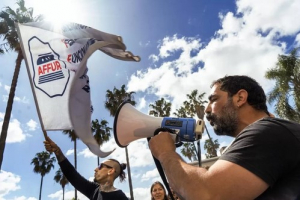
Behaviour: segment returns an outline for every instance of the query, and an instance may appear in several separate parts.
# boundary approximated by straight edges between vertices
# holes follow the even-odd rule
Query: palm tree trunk
[[[40,187],[39,200],[41,200],[42,187],[43,181],[43,175],[41,175],[41,180]]]
[[[100,158],[98,156],[97,159],[98,165],[96,166],[100,166]]]
[[[131,200],[134,200],[133,191],[131,176],[130,165],[129,160],[128,151],[127,147],[125,147],[126,157],[127,166],[128,176],[129,184],[130,192]]]
[[[65,188],[64,186],[63,189],[63,200],[64,200]]]
[[[77,169],[77,143],[75,138],[74,143],[74,164],[76,171]],[[77,190],[75,187],[75,200],[77,200]]]
[[[14,96],[15,96],[15,92],[17,84],[19,74],[22,60],[23,60],[23,55],[21,51],[22,50],[19,50],[13,77],[9,94],[7,105],[3,122],[2,127],[2,129],[0,137],[0,171],[1,169],[3,159],[5,146],[7,135],[12,109]]]

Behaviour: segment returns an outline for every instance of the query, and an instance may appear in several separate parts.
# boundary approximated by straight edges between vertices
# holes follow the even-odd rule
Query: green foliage
[[[108,122],[105,120],[101,120],[100,124],[98,120],[99,119],[94,119],[96,120],[92,120],[92,125],[91,130],[92,128],[92,133],[94,133],[94,137],[99,145],[101,146],[103,143],[109,141],[110,135],[111,137],[110,131],[113,129],[110,127],[108,127]]]
[[[211,139],[207,139],[206,141],[205,139],[204,149],[205,149],[207,153],[205,154],[206,156],[206,158],[210,158],[217,157],[217,154],[216,149],[218,149],[220,145],[218,141],[218,139],[217,139],[212,142],[211,142],[212,140]]]
[[[166,117],[170,116],[171,106],[172,105],[169,101],[168,103],[164,98],[160,98],[162,99],[155,101],[155,103],[153,104],[149,104],[149,107],[153,109],[149,111],[149,115],[152,115],[156,117]]]
[[[6,51],[20,51],[20,46],[16,28],[14,23],[17,22],[22,23],[26,23],[35,21],[39,21],[43,20],[44,16],[40,15],[33,17],[33,8],[26,8],[25,5],[25,1],[23,0],[19,0],[15,3],[17,3],[18,7],[15,11],[9,7],[5,7],[0,13],[0,38],[2,38],[6,42],[0,45],[0,53],[2,53]]]
[[[110,127],[108,127],[108,122],[105,120],[101,120],[100,124],[98,120],[99,119],[94,119],[96,120],[92,120],[92,125],[91,130],[92,128],[92,133],[94,133],[94,137],[97,142],[99,145],[100,146],[105,142],[109,141],[111,135],[110,132],[113,129]],[[98,156],[97,158],[97,162],[99,166],[100,163],[100,160]]]
[[[193,90],[191,93],[186,95],[187,96],[187,100],[183,102],[183,106],[182,106],[178,109],[175,110],[177,111],[173,113],[175,116],[185,118],[190,117],[194,117],[197,113],[197,109],[203,106],[203,105],[208,102],[205,100],[203,100],[205,93],[199,94],[198,96],[198,90]]]
[[[113,91],[109,90],[106,91],[106,95],[105,108],[109,111],[111,116],[115,116],[117,112],[119,105],[125,101],[128,101],[131,105],[135,106],[137,104],[135,103],[133,95],[136,92],[126,92],[125,87],[125,85],[122,85],[120,89],[116,89],[118,88],[114,87]],[[131,176],[129,159],[127,147],[125,147],[126,158],[127,164],[128,175],[130,194],[132,200],[134,198],[133,193],[132,181]]]
[[[43,18],[42,14],[36,17],[33,17],[33,9],[25,7],[25,0],[19,0],[15,3],[17,3],[18,7],[15,11],[8,7],[4,7],[0,13],[0,38],[4,43],[0,43],[0,54],[10,51],[16,51],[18,54],[11,86],[8,98],[6,111],[4,117],[2,128],[0,135],[0,171],[2,165],[3,157],[7,135],[7,130],[8,132],[10,118],[12,110],[14,97],[21,65],[22,59],[23,61],[23,56],[19,42],[20,42],[14,22],[24,23],[36,21],[41,21]]]
[[[36,173],[41,174],[41,176],[45,176],[45,174],[49,173],[51,170],[51,168],[54,168],[54,163],[56,162],[56,158],[55,157],[51,157],[50,159],[51,154],[45,151],[39,153],[37,153],[35,157],[32,159],[31,164],[35,165],[33,171]]]
[[[68,135],[68,136],[71,140],[72,141],[74,142],[74,166],[76,170],[77,168],[77,141],[78,137],[75,132],[74,130],[63,130],[63,134]],[[74,193],[75,191],[75,196],[77,199],[77,191],[75,188]]]
[[[133,95],[135,92],[126,92],[125,87],[125,85],[122,85],[120,89],[116,89],[118,88],[114,87],[113,91],[109,90],[106,91],[106,95],[105,108],[109,111],[111,116],[115,116],[119,106],[122,102],[127,101],[128,101],[134,106],[136,105],[136,101],[135,103]]]
[[[272,90],[268,95],[268,102],[271,103],[276,102],[275,109],[276,114],[280,117],[288,119],[293,121],[300,122],[300,61],[297,56],[298,48],[291,50],[290,55],[279,55],[277,63],[275,68],[268,70],[265,75],[266,78],[275,81],[275,86]]]
[[[65,187],[69,182],[68,180],[65,176],[61,170],[61,168],[58,169],[60,170],[57,170],[55,174],[54,179],[56,182],[57,183],[58,183],[62,186],[63,192],[63,200],[64,200]]]
[[[54,163],[56,162],[56,158],[55,157],[51,157],[51,154],[45,151],[39,153],[37,153],[35,157],[32,159],[31,164],[35,165],[33,171],[36,173],[41,174],[41,180],[40,187],[39,200],[41,200],[42,187],[43,181],[43,177],[50,172],[53,167],[54,169]]]
[[[60,184],[62,187],[63,188],[69,183],[68,179],[67,179],[61,170],[61,168],[59,168],[56,172],[54,178],[55,182]]]
[[[194,161],[198,160],[197,157],[197,153],[194,143],[189,142],[185,142],[184,144],[183,142],[183,148],[181,150],[182,155],[183,155],[188,158],[191,162]]]

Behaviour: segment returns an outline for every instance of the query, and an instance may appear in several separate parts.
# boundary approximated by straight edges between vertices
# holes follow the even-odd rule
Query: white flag
[[[100,50],[110,56],[119,59],[127,61],[140,61],[139,57],[126,50],[126,46],[122,43],[122,37],[102,32],[86,26],[74,23],[68,23],[58,27],[49,22],[34,22],[23,24],[16,23],[24,57],[26,61],[27,69],[35,100],[41,124],[44,130],[69,130],[73,129],[78,137],[85,143],[94,154],[103,157],[108,156],[113,150],[109,152],[102,152],[92,134],[91,129],[91,115],[92,109],[90,97],[90,93],[89,80],[87,74],[87,60],[96,50]]]

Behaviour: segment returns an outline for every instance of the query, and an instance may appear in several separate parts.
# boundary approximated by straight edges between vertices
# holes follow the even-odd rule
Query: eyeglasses
[[[103,167],[110,168],[114,168],[106,164],[102,163],[101,163],[98,168],[100,171]]]

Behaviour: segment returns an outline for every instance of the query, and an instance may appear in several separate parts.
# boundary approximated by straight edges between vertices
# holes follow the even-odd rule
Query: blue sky
[[[141,62],[136,63],[117,60],[105,55],[99,51],[94,53],[88,61],[92,100],[94,108],[92,119],[106,119],[112,128],[114,120],[104,108],[105,94],[106,90],[126,84],[127,90],[136,92],[135,99],[139,110],[144,113],[149,113],[149,104],[162,97],[172,102],[172,113],[178,108],[192,90],[209,93],[209,86],[212,81],[227,74],[245,74],[255,78],[267,92],[273,87],[274,83],[264,78],[266,70],[275,66],[278,54],[284,54],[300,44],[300,2],[296,0],[241,0],[237,1],[229,0],[195,0],[185,1],[181,0],[149,1],[81,0],[54,0],[50,1],[34,0],[26,0],[26,6],[34,8],[34,14],[46,14],[54,20],[67,20],[83,24],[102,31],[122,36],[128,50],[141,57]],[[43,141],[44,137],[41,131],[24,61],[21,68],[14,102],[0,178],[0,200],[33,200],[38,199],[40,182],[40,175],[33,173],[33,167],[30,163],[35,154],[44,150]],[[135,199],[139,200],[150,199],[150,185],[156,180],[160,179],[145,139],[141,139],[130,144],[128,148],[129,152]],[[7,102],[8,93],[15,65],[16,54],[12,52],[0,56],[0,126],[1,128]],[[96,158],[81,141],[78,141],[78,171],[85,177],[90,179],[93,175],[97,162]],[[57,163],[55,169],[44,177],[42,199],[62,199],[62,187],[53,180],[55,172],[58,168]],[[73,144],[70,139],[59,131],[47,133],[62,149],[69,160],[73,163]],[[116,146],[116,151],[110,156],[125,163],[125,150],[118,147],[113,138],[101,148],[106,151]],[[232,139],[228,137],[216,137],[209,124],[209,130],[214,139],[218,139],[222,147],[228,145]],[[129,189],[128,182],[122,183],[116,182],[116,187],[121,188],[129,197]],[[66,188],[65,199],[70,199],[74,196],[73,187],[69,184]],[[6,6],[17,7],[13,0],[1,0],[0,8]],[[207,136],[206,132],[201,141],[201,147]],[[273,111],[273,105],[269,105],[269,110]],[[79,194],[80,200],[87,199]]]

